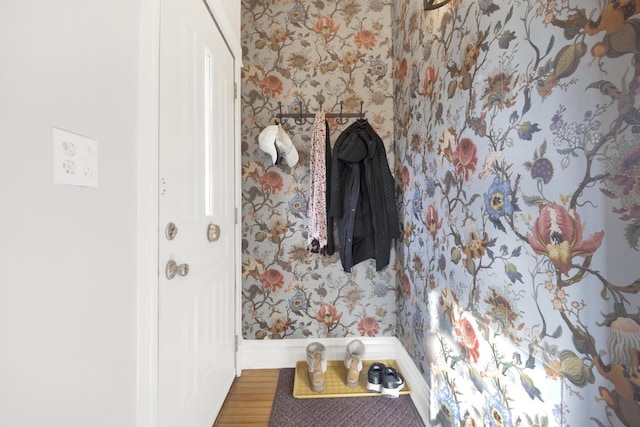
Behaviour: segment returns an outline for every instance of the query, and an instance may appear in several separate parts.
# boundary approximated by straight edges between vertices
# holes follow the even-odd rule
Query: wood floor
[[[266,427],[268,423],[276,388],[279,373],[279,369],[266,369],[264,370],[243,370],[241,376],[236,378],[213,427]]]

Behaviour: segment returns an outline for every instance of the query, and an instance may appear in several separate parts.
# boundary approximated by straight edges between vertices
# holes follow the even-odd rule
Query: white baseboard
[[[355,338],[302,339],[278,340],[240,340],[238,347],[237,372],[240,376],[243,369],[266,369],[295,368],[297,360],[304,360],[306,356],[306,346],[310,343],[316,341],[321,343],[326,347],[328,360],[342,360],[344,357],[346,345]],[[429,405],[430,399],[430,389],[424,378],[399,340],[394,337],[358,337],[366,346],[365,360],[377,360],[392,359],[396,361],[398,366],[411,390],[411,397],[425,425],[429,425],[430,413]]]
[[[404,347],[398,339],[394,338],[396,346],[396,354],[395,359],[398,364],[398,367],[404,376],[411,389],[411,397],[425,425],[430,425],[430,388],[420,371],[413,361]]]

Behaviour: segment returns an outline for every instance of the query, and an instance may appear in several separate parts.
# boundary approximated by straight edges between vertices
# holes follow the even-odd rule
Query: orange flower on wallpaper
[[[480,356],[479,347],[479,341],[474,327],[470,321],[465,318],[461,318],[455,326],[455,332],[458,337],[459,343],[463,345],[467,350],[467,356],[466,360],[469,361],[477,362]]]
[[[462,138],[453,153],[453,164],[456,170],[456,174],[459,176],[464,176],[465,181],[469,180],[471,174],[475,172],[478,160],[477,155],[477,148],[474,142],[469,138]]]
[[[344,99],[344,103],[343,106],[346,111],[357,111],[361,108],[360,106],[361,98],[359,97],[355,94],[350,95]],[[371,125],[373,126],[372,122]]]
[[[470,232],[470,238],[468,243],[463,246],[463,251],[468,259],[480,259],[485,253],[489,243],[488,233],[487,235],[486,231],[481,239],[475,231]]]
[[[550,202],[541,207],[539,216],[536,220],[531,233],[526,234],[529,244],[536,253],[546,255],[561,272],[568,275],[574,257],[579,256],[584,258],[592,255],[600,247],[605,231],[599,231],[583,241],[582,232],[582,225],[579,214],[573,209],[568,212],[563,206]]]
[[[339,29],[339,25],[336,25],[333,20],[329,17],[325,16],[320,16],[313,30],[316,34],[322,35],[326,38],[328,38]]]
[[[404,190],[405,190],[409,187],[410,183],[410,172],[407,166],[406,165],[402,167],[400,174],[400,182],[403,189]]]
[[[282,288],[284,284],[284,278],[283,274],[279,271],[275,269],[269,269],[262,273],[259,279],[262,284],[265,291],[276,291]]]
[[[270,236],[269,239],[276,244],[280,242],[282,236],[290,229],[292,225],[290,221],[277,220],[274,224],[268,231]]]
[[[405,272],[402,277],[402,291],[404,296],[407,300],[410,299],[411,295],[411,281],[407,274]]]
[[[328,328],[332,328],[341,318],[343,313],[338,313],[336,308],[329,304],[322,304],[316,315],[316,321],[326,324]]]
[[[262,185],[263,191],[268,192],[275,194],[282,190],[284,183],[282,176],[276,171],[269,171],[263,175],[260,180],[260,184]]]
[[[434,93],[434,87],[439,75],[439,68],[437,71],[433,66],[429,66],[426,71],[425,74],[422,93],[423,96],[432,97]]]
[[[352,71],[354,66],[359,62],[359,58],[358,51],[353,50],[350,46],[344,46],[342,50],[343,55],[340,61],[341,69],[344,73],[348,74]]]
[[[431,234],[434,239],[435,239],[437,231],[442,227],[443,220],[439,216],[438,211],[432,203],[427,209],[426,224],[427,228]]]
[[[440,164],[442,165],[445,158],[449,161],[452,161],[453,157],[453,151],[452,147],[455,142],[455,135],[449,129],[444,131],[442,137],[439,141],[437,153],[440,159]]]
[[[371,50],[375,46],[377,41],[375,35],[371,31],[363,29],[354,35],[354,40],[358,48],[363,48],[367,50]]]
[[[265,96],[271,97],[275,97],[283,92],[283,84],[282,80],[278,77],[274,75],[268,75],[259,82],[259,87],[262,91]]]
[[[408,64],[406,58],[403,58],[400,63],[397,71],[397,75],[399,80],[402,85],[406,77],[408,73]]]
[[[373,337],[377,335],[380,330],[380,326],[378,322],[375,318],[368,316],[370,317],[364,317],[358,324],[358,330],[362,336],[366,336]]]

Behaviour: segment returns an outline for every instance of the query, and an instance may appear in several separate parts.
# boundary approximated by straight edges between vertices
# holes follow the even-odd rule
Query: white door
[[[159,420],[162,427],[211,427],[235,376],[234,364],[235,346],[234,338],[235,268],[234,215],[234,144],[234,59],[203,0],[161,0],[160,73],[159,222],[160,226],[159,263],[161,268],[159,286]],[[173,238],[167,227],[171,222],[175,225]],[[177,267],[164,269],[170,261],[175,261]]]

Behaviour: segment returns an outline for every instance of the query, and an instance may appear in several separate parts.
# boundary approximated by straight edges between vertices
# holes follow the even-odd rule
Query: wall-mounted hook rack
[[[284,118],[293,118],[296,124],[303,125],[308,121],[306,120],[315,118],[315,113],[303,113],[303,105],[302,101],[299,101],[299,113],[282,113],[282,104],[279,100],[278,107],[279,112],[274,116],[279,119],[280,123],[284,124],[285,122]],[[362,119],[366,116],[363,110],[363,101],[360,101],[360,113],[343,113],[343,100],[340,103],[340,113],[326,113],[325,118],[337,118],[336,122],[340,124],[346,124],[347,122],[346,118],[358,118]],[[322,104],[320,104],[320,110],[322,110]]]

